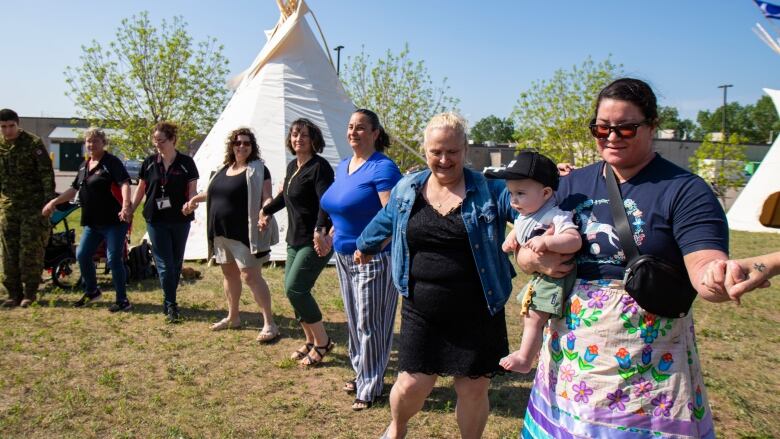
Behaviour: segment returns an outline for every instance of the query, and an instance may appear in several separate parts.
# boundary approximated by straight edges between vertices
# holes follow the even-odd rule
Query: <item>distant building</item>
[[[77,171],[79,166],[84,159],[84,141],[78,134],[78,128],[84,129],[89,127],[88,121],[84,119],[70,118],[30,117],[20,117],[20,126],[25,130],[40,137],[46,146],[52,159],[55,170],[70,171]]]

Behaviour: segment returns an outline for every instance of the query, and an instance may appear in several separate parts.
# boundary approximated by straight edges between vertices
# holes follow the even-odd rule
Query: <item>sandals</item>
[[[335,343],[329,338],[325,346],[313,346],[312,348],[319,358],[316,358],[311,355],[311,352],[308,352],[298,363],[300,367],[305,368],[313,367],[317,366],[321,364],[326,354],[330,352],[334,347]]]
[[[353,403],[351,407],[353,411],[360,411],[368,409],[372,407],[373,402],[369,401],[363,400],[356,398]]]
[[[300,347],[295,351],[291,355],[289,359],[299,361],[306,357],[310,350],[314,347],[313,343],[306,343]]]
[[[356,382],[354,379],[344,383],[344,385],[342,389],[344,391],[348,394],[355,394],[357,389],[356,388]]]
[[[280,332],[277,326],[273,325],[268,328],[264,328],[261,330],[255,340],[259,343],[268,343],[275,340],[280,336]]]
[[[241,327],[241,323],[240,321],[234,324],[227,318],[225,318],[210,326],[210,330],[215,331],[219,331],[229,329],[236,329]]]

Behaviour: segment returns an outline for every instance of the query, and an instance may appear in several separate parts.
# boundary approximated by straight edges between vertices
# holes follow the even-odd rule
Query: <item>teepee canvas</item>
[[[778,173],[780,169],[780,137],[778,137],[770,148],[757,170],[731,207],[727,215],[729,227],[734,230],[757,232],[769,232],[780,233],[780,177]],[[780,114],[780,90],[763,89],[771,98]]]
[[[355,108],[342,86],[326,50],[321,46],[304,17],[311,12],[302,0],[279,2],[281,17],[273,30],[267,31],[268,41],[249,68],[236,77],[234,84],[238,84],[231,99],[194,157],[201,178],[198,182],[198,191],[204,190],[213,171],[219,168],[225,155],[225,141],[231,131],[240,127],[250,127],[256,135],[262,157],[271,174],[275,194],[283,180],[287,163],[294,158],[285,147],[285,138],[289,124],[299,117],[308,118],[321,129],[326,145],[322,154],[335,168],[340,159],[352,153],[346,139],[346,128],[351,114]],[[192,224],[185,254],[186,260],[207,258],[206,208],[202,205],[196,212],[195,220]],[[275,214],[280,230],[280,243],[272,248],[271,260],[286,260],[286,211]]]

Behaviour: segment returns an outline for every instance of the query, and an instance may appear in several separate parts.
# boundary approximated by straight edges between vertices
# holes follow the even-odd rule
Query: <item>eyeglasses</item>
[[[589,125],[591,133],[595,138],[603,140],[608,138],[613,131],[620,139],[630,139],[635,137],[640,126],[645,125],[648,121],[642,121],[638,123],[627,123],[616,125],[612,125],[596,124],[594,119]]]
[[[232,142],[232,146],[237,147],[245,146],[247,147],[251,147],[252,145],[251,141],[243,141],[237,140]]]

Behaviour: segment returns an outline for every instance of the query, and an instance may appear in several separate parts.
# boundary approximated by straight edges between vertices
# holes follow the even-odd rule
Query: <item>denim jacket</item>
[[[466,196],[462,204],[461,212],[489,311],[492,316],[502,309],[511,293],[511,279],[515,274],[508,258],[501,249],[507,222],[513,220],[516,214],[510,207],[510,199],[503,180],[488,180],[481,174],[468,169],[464,169]],[[384,240],[392,236],[392,273],[394,284],[402,296],[408,297],[410,259],[406,233],[408,220],[417,195],[431,174],[429,169],[403,177],[393,189],[388,203],[373,219],[364,230],[357,241],[357,247],[363,254],[377,254]]]

